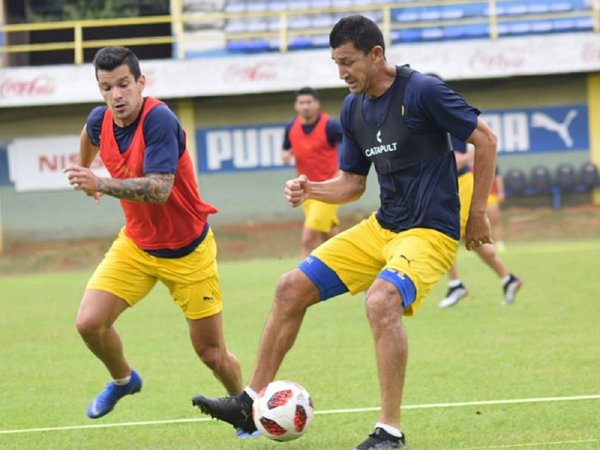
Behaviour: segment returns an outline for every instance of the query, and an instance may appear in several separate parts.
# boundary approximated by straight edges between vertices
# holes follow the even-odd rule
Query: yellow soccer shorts
[[[304,227],[317,231],[325,233],[329,233],[333,227],[339,224],[339,219],[337,215],[340,205],[329,204],[327,203],[311,199],[306,201],[302,204],[305,216]]]
[[[405,315],[413,315],[419,308],[430,291],[447,272],[454,262],[459,242],[442,233],[432,229],[418,228],[399,232],[395,232],[382,228],[373,213],[369,218],[326,241],[298,266],[319,289],[322,301],[347,291],[354,294],[367,290],[376,278],[383,278],[396,286],[403,300]]]
[[[193,252],[181,258],[161,258],[150,255],[137,247],[131,239],[127,237],[122,229],[88,282],[87,289],[94,289],[109,292],[124,300],[129,306],[133,306],[148,294],[158,280],[166,285],[172,298],[179,306],[188,319],[199,319],[212,316],[222,311],[222,300],[216,258],[217,251],[214,236],[210,228],[206,234],[205,238]]]
[[[464,237],[470,209],[474,187],[474,182],[473,173],[470,171],[458,177],[458,185],[460,204],[460,234],[461,238]]]
[[[498,204],[499,203],[499,199],[497,194],[495,193],[490,193],[488,197],[487,205],[489,206],[493,206]]]

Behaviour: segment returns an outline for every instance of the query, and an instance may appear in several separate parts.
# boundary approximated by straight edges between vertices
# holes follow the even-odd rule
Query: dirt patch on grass
[[[510,208],[503,211],[503,220],[505,239],[509,244],[514,241],[600,239],[600,206],[585,205],[558,209],[548,208]],[[88,269],[96,267],[115,236],[111,236],[103,239],[98,239],[28,244],[8,245],[4,252],[0,257],[0,276],[31,273],[42,273]],[[302,226],[300,222],[287,223],[259,223],[219,226],[214,228],[219,250],[219,261],[261,258],[279,258],[299,256],[299,240]],[[350,227],[364,217],[352,217],[342,219],[342,228]]]

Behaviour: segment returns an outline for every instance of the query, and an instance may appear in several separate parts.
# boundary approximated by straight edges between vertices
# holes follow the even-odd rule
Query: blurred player
[[[488,198],[487,208],[487,212],[490,222],[494,239],[494,244],[497,250],[501,252],[505,250],[505,247],[503,235],[503,227],[501,217],[501,204],[505,201],[504,186],[504,180],[497,168],[492,189]]]
[[[327,114],[320,111],[320,103],[317,91],[309,87],[304,87],[297,91],[294,106],[298,115],[286,126],[282,152],[282,159],[285,164],[290,164],[293,156],[295,162],[298,175],[304,175],[315,181],[322,181],[332,178],[337,174],[339,166],[338,146],[342,139],[342,131],[339,122],[331,118]],[[337,214],[339,206],[322,202],[317,200],[308,200],[302,205],[305,217],[301,241],[303,259],[319,244],[338,233],[339,220]]]
[[[231,395],[241,392],[243,387],[239,361],[227,350],[223,333],[222,304],[216,260],[216,244],[206,218],[218,210],[200,199],[193,165],[186,145],[185,134],[177,117],[164,103],[155,98],[142,96],[146,77],[141,73],[138,59],[128,48],[108,47],[98,51],[94,59],[95,73],[100,92],[107,105],[91,110],[81,134],[80,164],[65,169],[70,183],[75,189],[99,200],[101,195],[109,195],[120,199],[125,216],[125,225],[88,282],[77,317],[77,330],[92,353],[104,364],[112,379],[87,408],[88,417],[95,419],[109,413],[123,396],[134,394],[142,389],[142,379],[125,358],[122,342],[114,326],[115,319],[147,295],[158,280],[167,286],[173,300],[182,310],[188,324],[192,345],[197,354]],[[98,178],[89,168],[98,152],[111,177]]]
[[[473,189],[473,175],[471,167],[475,153],[467,150],[467,143],[452,136],[451,140],[457,163],[459,191],[461,206],[460,210],[461,222],[461,236],[464,235],[470,208]],[[518,291],[522,285],[522,280],[511,273],[499,256],[493,244],[484,244],[474,249],[477,255],[499,276],[503,292],[503,304],[510,304],[514,302]],[[448,272],[448,289],[445,297],[439,304],[439,308],[446,308],[457,304],[460,300],[468,295],[468,290],[460,279],[456,262]]]

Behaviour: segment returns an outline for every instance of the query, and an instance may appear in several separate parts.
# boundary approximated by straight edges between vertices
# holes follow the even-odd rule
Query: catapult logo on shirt
[[[383,153],[393,152],[397,150],[397,142],[393,142],[388,144],[384,144],[381,134],[381,130],[378,130],[375,137],[377,141],[380,145],[378,145],[365,149],[365,153],[366,157],[371,157],[379,155]]]

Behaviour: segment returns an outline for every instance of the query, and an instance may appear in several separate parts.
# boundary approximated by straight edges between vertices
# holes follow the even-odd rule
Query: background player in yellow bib
[[[491,242],[491,232],[486,213],[487,197],[493,180],[496,156],[496,136],[478,116],[479,112],[442,82],[403,66],[394,66],[386,60],[383,35],[375,23],[362,16],[349,16],[339,20],[330,33],[331,56],[350,92],[343,104],[341,114],[343,138],[339,175],[327,181],[313,182],[303,175],[288,181],[285,188],[287,201],[297,207],[310,198],[338,205],[355,200],[364,194],[368,172],[374,164],[380,188],[380,208],[367,219],[321,244],[298,267],[280,277],[273,306],[263,331],[256,363],[248,386],[241,395],[219,399],[197,396],[192,400],[204,412],[248,431],[255,429],[251,416],[253,399],[276,375],[284,357],[295,341],[308,307],[346,292],[357,293],[367,290],[365,310],[373,335],[379,379],[381,409],[373,433],[355,448],[361,450],[392,449],[405,447],[405,438],[399,424],[408,352],[408,340],[402,317],[415,313],[431,289],[445,274],[455,259],[460,233],[456,162],[447,137],[447,131],[474,145],[476,158],[473,196],[466,232],[466,245],[469,249]]]
[[[294,158],[298,175],[306,175],[310,180],[323,181],[332,178],[338,173],[339,163],[338,146],[342,139],[342,131],[339,122],[320,110],[320,104],[318,92],[314,89],[309,87],[304,87],[297,91],[294,106],[298,116],[289,122],[286,127],[282,149],[282,159],[285,164],[289,164]],[[302,204],[305,218],[301,241],[302,257],[306,257],[317,245],[338,233],[339,219],[337,213],[340,205],[329,204],[315,200],[310,200]]]

